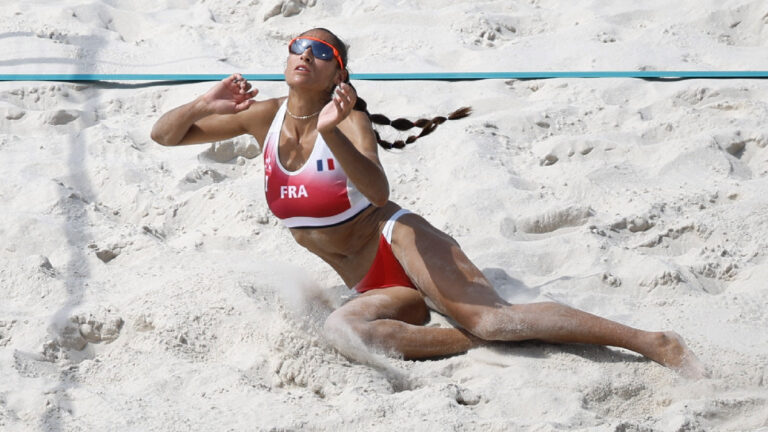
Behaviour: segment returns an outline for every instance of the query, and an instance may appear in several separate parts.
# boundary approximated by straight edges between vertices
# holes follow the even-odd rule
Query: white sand
[[[373,111],[413,117],[447,112],[468,103],[476,110],[471,118],[446,124],[407,151],[382,154],[396,200],[455,236],[506,298],[519,303],[551,298],[642,329],[677,329],[711,369],[713,378],[692,382],[622,349],[530,343],[499,345],[440,360],[416,362],[371,357],[369,366],[351,362],[326,345],[317,330],[327,312],[321,300],[337,306],[349,292],[329,267],[299,247],[269,213],[262,197],[262,164],[255,141],[244,137],[210,150],[208,145],[169,149],[150,142],[149,129],[161,113],[204,92],[211,83],[131,88],[64,83],[0,82],[0,431],[376,430],[576,430],[629,431],[768,430],[768,218],[768,81],[746,80],[655,82],[625,79],[577,80],[355,83]],[[325,0],[297,2],[205,0],[96,0],[91,2],[5,0],[0,11],[0,73],[281,73],[289,38],[312,26],[330,27],[349,43],[352,72],[695,69],[712,70],[768,70],[768,6],[762,1],[654,1],[574,2],[497,0],[482,2]],[[259,83],[264,98],[286,94],[283,83]]]

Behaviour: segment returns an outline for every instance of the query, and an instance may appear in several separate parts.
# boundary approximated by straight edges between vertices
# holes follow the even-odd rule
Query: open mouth
[[[307,66],[299,65],[301,66],[298,66],[294,69],[297,71],[309,72],[309,68],[305,67]]]

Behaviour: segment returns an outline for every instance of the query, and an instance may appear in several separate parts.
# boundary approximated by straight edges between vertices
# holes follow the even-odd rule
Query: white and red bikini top
[[[267,203],[272,213],[289,228],[312,227],[322,227],[340,224],[352,218],[370,205],[369,201],[351,182],[320,134],[318,133],[313,149],[308,159],[302,167],[295,171],[289,171],[282,166],[278,152],[280,135],[285,115],[287,103],[287,98],[278,110],[267,134],[263,153],[265,170],[265,192]]]

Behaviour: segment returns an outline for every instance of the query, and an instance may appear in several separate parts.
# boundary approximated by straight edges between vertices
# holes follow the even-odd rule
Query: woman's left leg
[[[681,337],[673,332],[648,332],[627,326],[554,302],[512,305],[501,298],[484,275],[467,257],[453,239],[435,228],[418,215],[408,214],[400,218],[393,234],[393,251],[422,293],[432,301],[439,310],[451,317],[465,329],[479,338],[490,341],[518,341],[532,339],[558,343],[579,343],[617,346],[637,352],[663,365],[677,370],[686,375],[696,376],[703,374],[703,368],[694,355],[685,345]]]

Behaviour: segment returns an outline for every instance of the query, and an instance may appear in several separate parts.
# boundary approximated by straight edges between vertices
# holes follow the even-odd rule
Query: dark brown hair
[[[392,121],[386,116],[382,114],[372,114],[368,111],[366,102],[358,96],[354,109],[365,113],[373,124],[390,126],[399,131],[406,131],[415,127],[421,128],[421,132],[417,135],[411,135],[404,140],[397,140],[393,142],[389,142],[382,139],[378,131],[374,130],[378,144],[383,148],[388,150],[393,148],[402,149],[406,144],[410,144],[414,142],[418,139],[431,133],[441,124],[448,120],[454,120],[466,117],[471,113],[471,107],[463,107],[454,111],[447,116],[437,116],[430,119],[423,118],[413,121],[403,118],[398,118]],[[315,28],[302,33],[304,34],[314,31],[321,31],[327,33],[330,37],[330,42],[338,51],[344,65],[348,65],[348,46],[332,32],[325,28]],[[347,70],[344,82],[352,86],[349,79],[349,74]]]

